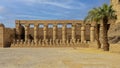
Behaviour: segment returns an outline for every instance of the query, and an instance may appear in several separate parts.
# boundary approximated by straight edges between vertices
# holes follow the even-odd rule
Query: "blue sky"
[[[16,25],[14,24],[16,19],[19,20],[83,20],[87,14],[88,11],[93,8],[96,7],[100,6],[105,3],[109,4],[109,0],[1,0],[0,3],[0,23],[5,23],[3,24],[7,27],[13,27]]]

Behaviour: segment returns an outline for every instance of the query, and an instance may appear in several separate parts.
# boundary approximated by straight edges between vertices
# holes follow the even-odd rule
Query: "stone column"
[[[72,24],[72,40],[75,41],[75,24]]]
[[[44,35],[44,40],[46,40],[47,32],[47,24],[44,24],[44,29],[43,27]]]
[[[93,42],[95,41],[95,27],[93,26],[91,26],[90,31],[90,41]]]
[[[66,24],[63,24],[62,31],[62,40],[64,44],[65,41],[65,36]]]
[[[21,39],[20,34],[20,29],[21,31],[20,27],[21,25],[19,20],[14,21],[16,22],[16,33],[18,36],[19,41]]]
[[[28,37],[29,31],[29,24],[25,24],[25,41],[28,41]]]
[[[81,43],[85,42],[85,26],[82,26],[81,29]]]
[[[37,40],[38,34],[38,24],[35,24],[34,27],[34,42],[37,43],[38,39]]]
[[[16,25],[16,31],[18,34],[20,26],[19,20],[17,20],[15,21]]]
[[[56,33],[57,25],[55,24],[53,24],[53,40],[57,39],[56,38]]]

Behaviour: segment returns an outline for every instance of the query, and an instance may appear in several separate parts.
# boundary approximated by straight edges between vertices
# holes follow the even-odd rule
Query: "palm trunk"
[[[104,51],[109,51],[109,47],[108,38],[108,33],[107,35],[108,29],[108,23],[107,25],[108,19],[106,18],[104,18],[103,21],[102,25],[103,23],[103,30],[102,34],[103,34],[102,38],[103,48]]]
[[[100,25],[96,24],[95,31],[95,38],[97,42],[98,48],[99,50],[101,48],[101,44],[99,39],[100,35],[99,37],[100,30],[99,32],[100,28]]]

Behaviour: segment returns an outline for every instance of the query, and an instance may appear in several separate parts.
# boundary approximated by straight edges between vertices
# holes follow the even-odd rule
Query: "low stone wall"
[[[90,42],[89,44],[89,48],[98,48],[97,43],[95,42]]]
[[[62,40],[39,40],[36,44],[33,39],[32,41],[30,40],[26,42],[25,42],[22,40],[14,40],[14,41],[11,45],[11,47],[89,47],[89,43],[84,42],[86,43],[81,43],[79,40],[75,42],[71,41],[69,43],[67,39],[66,42],[62,42]]]
[[[108,51],[116,53],[120,53],[120,44],[110,44],[110,50]],[[98,47],[96,42],[92,43],[89,43],[89,48],[97,48]],[[103,46],[101,46],[101,49],[103,49]]]
[[[113,52],[120,53],[120,44],[110,44],[110,52]]]

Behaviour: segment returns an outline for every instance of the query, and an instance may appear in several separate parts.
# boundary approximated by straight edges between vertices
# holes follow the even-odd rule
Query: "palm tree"
[[[99,7],[99,11],[98,15],[99,13],[99,18],[101,19],[98,19],[102,21],[102,23],[101,23],[103,27],[101,28],[103,29],[102,32],[103,36],[102,34],[102,39],[103,47],[104,51],[109,51],[109,47],[108,38],[108,32],[109,28],[108,24],[110,24],[108,22],[112,20],[115,20],[116,19],[116,15],[114,9],[113,11],[112,5],[108,6],[110,5],[105,4],[101,7]]]
[[[99,38],[100,29],[99,22],[99,18],[97,14],[99,10],[98,8],[95,8],[89,11],[87,16],[86,17],[84,21],[85,23],[89,22],[87,23],[95,24],[95,35],[96,37],[95,38],[97,42],[98,48],[98,49],[101,48],[101,44]]]
[[[116,19],[116,15],[114,9],[113,11],[112,5],[108,6],[110,5],[104,4],[104,5],[98,8],[92,9],[96,12],[95,13],[94,12],[92,16],[92,12],[90,15],[88,14],[89,17],[90,16],[94,17],[91,19],[91,17],[89,18],[93,21],[100,22],[102,25],[102,38],[103,50],[105,51],[109,51],[109,47],[108,38],[108,32],[109,28],[108,24],[110,24],[108,22],[112,20],[115,20]],[[101,21],[102,21],[102,22],[101,23]]]

